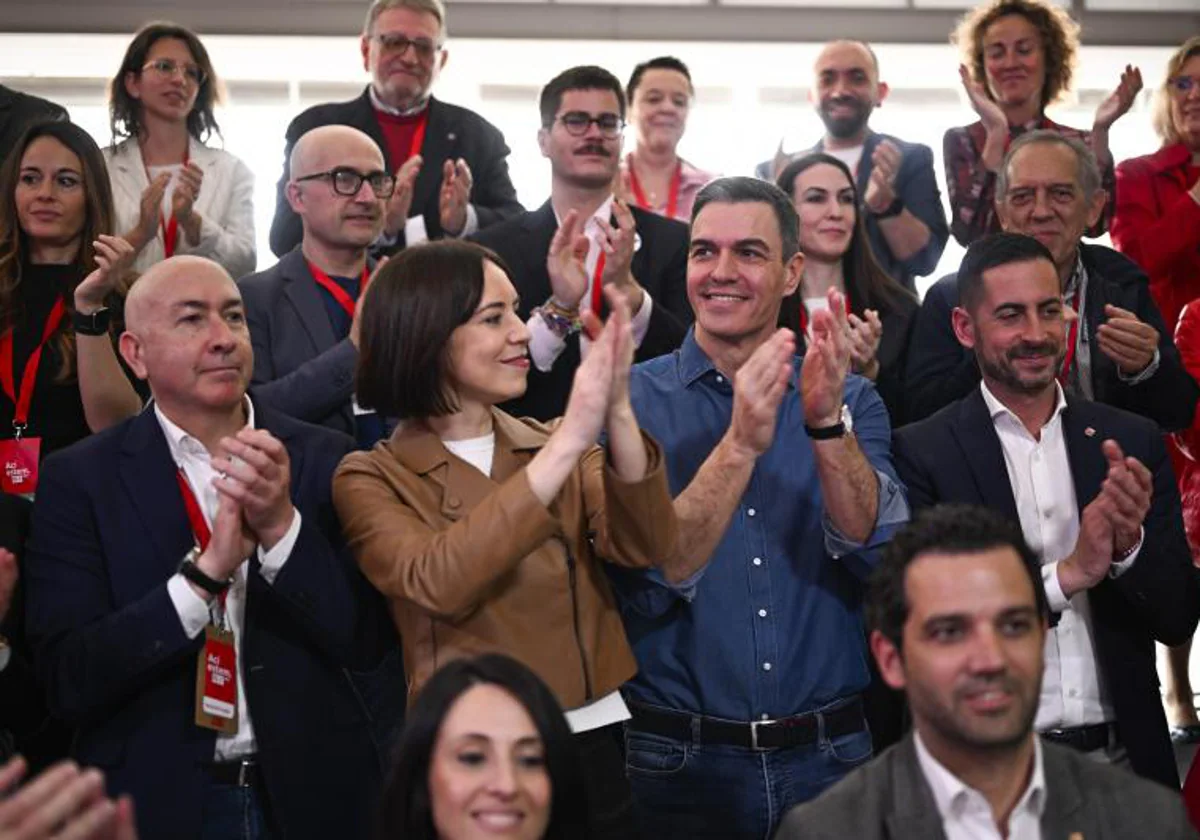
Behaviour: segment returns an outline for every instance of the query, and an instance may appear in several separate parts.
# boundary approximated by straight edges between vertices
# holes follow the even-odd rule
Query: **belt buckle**
[[[758,727],[778,723],[773,719],[757,721],[750,721],[751,739],[751,749],[755,751],[759,751],[765,748],[759,746],[758,741]]]
[[[242,759],[239,765],[237,780],[238,787],[243,788],[250,787],[250,779],[249,777],[254,765],[253,761]]]

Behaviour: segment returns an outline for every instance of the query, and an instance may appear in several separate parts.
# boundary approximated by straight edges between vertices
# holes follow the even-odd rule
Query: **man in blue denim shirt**
[[[767,838],[789,807],[814,797],[872,754],[860,696],[869,680],[860,607],[864,580],[878,560],[878,549],[908,517],[908,506],[890,461],[890,427],[884,406],[867,380],[847,375],[853,339],[840,292],[830,290],[827,309],[813,312],[810,348],[802,364],[795,359],[793,335],[775,327],[781,301],[800,281],[804,260],[797,247],[798,218],[789,198],[775,186],[748,178],[725,178],[703,188],[693,210],[687,284],[697,323],[679,351],[635,367],[630,385],[640,425],[663,445],[681,531],[680,556],[689,560],[676,580],[657,573],[615,569],[611,572],[640,671],[625,688],[633,716],[628,732],[628,769],[644,832],[653,838]]]

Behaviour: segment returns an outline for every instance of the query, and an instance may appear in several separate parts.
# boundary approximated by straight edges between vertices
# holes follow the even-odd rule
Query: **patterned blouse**
[[[943,144],[947,186],[951,211],[951,231],[958,242],[965,246],[977,239],[1001,229],[994,205],[996,174],[982,165],[981,158],[987,133],[980,120],[968,126],[949,129],[945,134]],[[1099,237],[1107,230],[1115,203],[1115,171],[1111,159],[1102,172],[1101,187],[1107,192],[1107,201],[1100,220],[1085,232],[1088,237]],[[1009,144],[1021,134],[1034,129],[1052,130],[1070,138],[1078,139],[1090,146],[1091,132],[1057,124],[1043,116],[1040,120],[1016,127],[1010,127]]]

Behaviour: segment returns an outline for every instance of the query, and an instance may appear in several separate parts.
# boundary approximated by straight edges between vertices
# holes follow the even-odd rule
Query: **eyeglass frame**
[[[1200,77],[1192,76],[1183,74],[1179,74],[1167,80],[1167,86],[1176,94],[1188,95],[1192,89],[1200,85]]]
[[[144,73],[148,70],[153,70],[169,78],[174,78],[177,74],[186,80],[195,83],[198,88],[203,86],[208,79],[207,73],[197,64],[184,64],[169,58],[160,58],[152,61],[147,61],[142,67],[140,72]],[[195,71],[195,76],[191,75],[191,71]]]
[[[395,191],[396,179],[393,174],[380,169],[365,175],[357,170],[347,166],[339,166],[331,169],[303,176],[291,178],[294,183],[323,179],[327,179],[332,191],[337,195],[345,197],[356,197],[362,189],[364,183],[369,184],[376,199],[386,200],[391,198]],[[359,179],[354,191],[348,192],[340,190],[337,185],[338,174],[350,174]],[[376,178],[382,178],[390,182],[390,188],[386,189],[386,194],[378,189],[372,180]]]
[[[444,41],[432,41],[422,38],[413,39],[402,33],[390,33],[372,33],[368,37],[378,43],[381,49],[401,57],[411,48],[418,59],[425,62],[432,61],[438,53],[444,49]],[[390,45],[384,40],[388,38],[400,39],[402,43]],[[424,52],[428,48],[428,53]]]
[[[596,117],[585,111],[567,111],[555,117],[548,129],[556,122],[561,123],[568,134],[574,137],[585,137],[592,124],[596,125],[602,136],[608,139],[615,139],[621,136],[627,123],[620,115],[612,112],[606,112]],[[586,118],[587,122],[583,124],[582,129],[577,133],[566,121],[568,117],[581,117]],[[610,117],[616,117],[616,123],[611,130],[606,130],[601,121]]]

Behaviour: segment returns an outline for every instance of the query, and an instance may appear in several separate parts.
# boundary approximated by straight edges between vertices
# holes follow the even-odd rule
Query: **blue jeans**
[[[260,792],[252,787],[242,787],[209,782],[203,805],[201,840],[272,840],[273,836],[266,818]]]
[[[797,747],[756,751],[740,747],[697,743],[629,730],[626,737],[626,765],[642,835],[660,840],[770,840],[781,819],[792,806],[812,799],[872,756],[871,736],[865,724],[862,731],[828,739],[822,726],[816,743]]]

